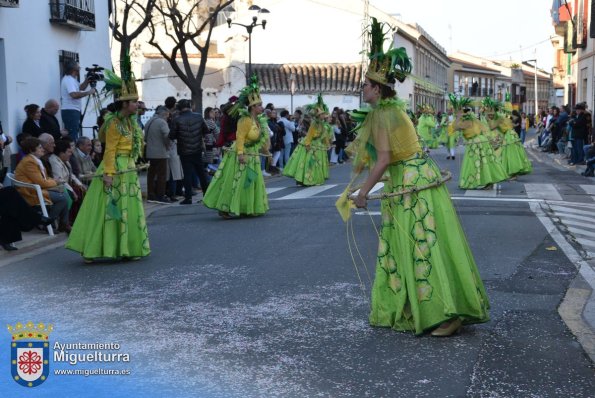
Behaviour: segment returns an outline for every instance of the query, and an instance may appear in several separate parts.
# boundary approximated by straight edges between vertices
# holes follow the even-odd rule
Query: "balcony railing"
[[[95,17],[94,4],[93,0],[50,0],[50,22],[81,30],[95,30]]]
[[[15,8],[19,7],[19,0],[0,0],[0,7],[8,7]]]

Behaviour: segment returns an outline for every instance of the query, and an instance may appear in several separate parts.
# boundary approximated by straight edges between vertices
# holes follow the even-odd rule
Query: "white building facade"
[[[82,69],[80,78],[84,79],[84,68],[97,64],[111,69],[108,21],[108,2],[88,0],[52,0],[48,1],[16,0],[0,0],[0,119],[5,133],[13,137],[20,133],[22,125],[26,117],[24,110],[25,105],[35,103],[42,107],[48,99],[60,99],[60,85],[64,62],[70,59],[78,60]],[[95,110],[89,105],[83,125],[83,135],[92,136],[97,117]],[[60,118],[60,111],[56,117]]]
[[[260,77],[263,102],[272,103],[278,108],[294,109],[313,102],[321,91],[330,108],[337,106],[347,110],[359,107],[362,78],[367,62],[362,62],[362,30],[370,21],[364,21],[365,2],[361,0],[235,0],[233,10],[219,13],[218,24],[212,32],[208,63],[203,81],[203,107],[222,105],[245,85],[249,60],[252,60],[252,70]],[[424,87],[439,92],[436,97],[442,100],[448,60],[441,47],[414,26],[406,24],[370,5],[366,13],[396,28],[393,34],[394,46],[405,47],[414,64],[414,75],[418,75],[416,67],[419,50],[434,52],[428,59],[441,64],[443,68],[430,66],[428,71],[441,71],[435,76],[413,76],[395,87],[400,97],[410,101],[411,107],[415,106],[415,87]],[[175,74],[167,62],[147,42],[147,31],[133,44],[132,59],[135,75],[142,78],[141,97],[149,107],[161,105],[166,97],[190,98],[190,91]],[[267,21],[265,30],[260,26],[255,26],[250,37],[246,28],[235,24],[249,25],[255,15],[258,22]],[[253,14],[248,9],[252,4],[267,9],[269,13]],[[189,60],[196,72],[200,59],[196,53]],[[115,45],[111,56],[115,61],[119,50]],[[231,29],[226,22],[227,17],[232,21]]]

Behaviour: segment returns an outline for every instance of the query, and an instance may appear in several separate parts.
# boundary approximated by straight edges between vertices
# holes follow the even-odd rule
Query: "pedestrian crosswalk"
[[[498,200],[531,201],[575,202],[586,197],[590,201],[595,202],[595,185],[576,185],[574,190],[570,192],[567,187],[561,186],[559,187],[555,184],[519,183],[502,183],[494,185],[493,189],[485,190],[459,190],[455,188],[449,187],[451,195],[454,199]],[[346,184],[327,184],[313,187],[291,186],[266,187],[269,200],[297,200],[330,198],[337,197],[345,190]],[[370,194],[379,192],[384,188],[384,183],[378,183],[371,189]]]
[[[551,216],[558,219],[567,231],[573,236],[575,241],[581,245],[588,257],[595,258],[595,205],[591,204],[569,203],[561,203],[559,204],[550,204]]]

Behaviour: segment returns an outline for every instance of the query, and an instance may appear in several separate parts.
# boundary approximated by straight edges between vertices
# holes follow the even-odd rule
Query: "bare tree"
[[[151,20],[156,0],[110,0],[111,7],[114,19],[110,19],[109,24],[114,39],[120,43],[120,53],[119,60],[121,65],[123,59],[129,55],[132,42],[147,28]],[[122,9],[121,16],[122,18],[120,22],[118,9]]]
[[[191,4],[187,1],[175,0],[157,0],[155,5],[156,15],[151,21],[149,25],[151,36],[149,43],[156,48],[163,57],[170,65],[179,78],[183,81],[190,90],[192,99],[197,111],[202,112],[202,82],[205,72],[212,31],[216,24],[218,13],[233,3],[233,0],[220,0],[216,1],[198,0]],[[200,56],[200,61],[197,69],[190,64],[189,55],[195,55],[194,49]],[[188,6],[182,8],[189,10],[183,14],[179,8],[180,2]],[[161,34],[158,36],[168,38],[163,43],[157,40],[157,31]],[[173,44],[170,50],[169,44]]]

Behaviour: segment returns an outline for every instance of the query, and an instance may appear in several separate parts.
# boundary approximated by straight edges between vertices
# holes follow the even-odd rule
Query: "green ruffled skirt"
[[[80,253],[84,258],[95,259],[106,258],[113,259],[125,257],[143,257],[150,254],[150,249],[147,228],[137,171],[133,171],[114,175],[110,194],[105,188],[101,177],[94,178],[86,194],[65,247]],[[121,171],[135,168],[135,162],[128,156],[116,155],[116,170]],[[95,175],[102,176],[104,167],[102,162]]]
[[[453,318],[460,317],[464,325],[489,321],[489,302],[472,254],[445,184],[413,193],[390,198],[381,202],[382,220],[375,277],[371,298],[370,324],[374,326],[389,327],[399,331],[413,331],[416,335],[428,331]],[[389,180],[385,185],[385,193],[431,183],[440,178],[440,171],[432,159],[419,155],[418,157],[389,166]]]
[[[508,130],[504,136],[504,141],[502,147],[502,165],[509,176],[512,176],[531,173],[532,169],[531,163],[517,133],[513,130]]]
[[[463,159],[459,180],[459,187],[462,189],[481,189],[491,184],[506,180],[508,176],[496,156],[486,136],[480,134],[466,141],[464,158]]]
[[[496,129],[492,130],[490,130],[484,133],[490,143],[493,149],[495,155],[499,162],[501,162],[502,144],[503,139],[503,135]]]
[[[327,148],[323,146],[319,140],[313,140],[309,150],[307,150],[302,140],[294,151],[283,171],[283,175],[293,178],[300,183],[307,186],[322,185],[329,176],[329,166]]]
[[[238,216],[243,215],[262,215],[268,211],[268,199],[262,173],[258,146],[245,147],[245,164],[240,163],[237,156],[235,142],[230,151],[225,154],[203,198],[203,202],[206,207],[233,214]]]

